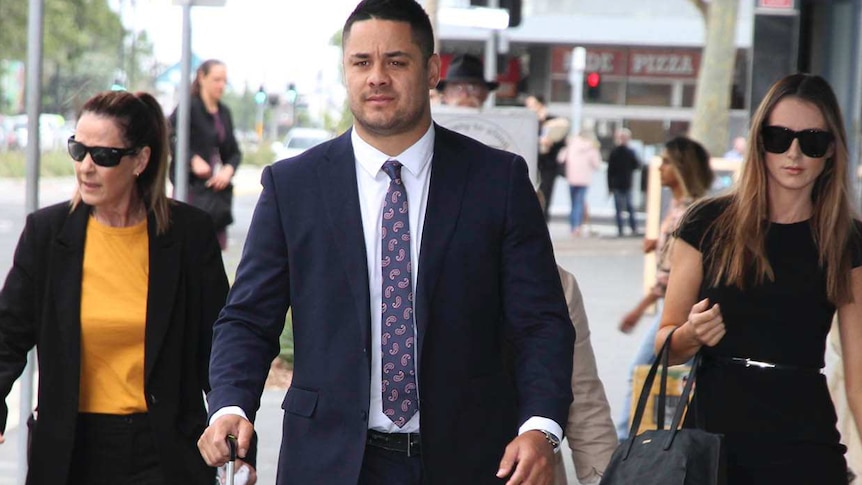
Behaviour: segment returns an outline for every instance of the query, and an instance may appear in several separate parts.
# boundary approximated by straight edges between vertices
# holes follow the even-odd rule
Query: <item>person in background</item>
[[[578,134],[569,136],[565,145],[558,154],[558,162],[563,164],[564,172],[570,188],[571,201],[570,224],[571,235],[577,237],[588,233],[582,233],[582,227],[586,206],[586,196],[587,190],[591,183],[594,172],[601,166],[601,157],[598,147],[598,142],[594,137],[592,131],[585,129]]]
[[[491,91],[496,90],[500,83],[493,81],[485,81],[484,76],[484,67],[480,58],[470,54],[463,54],[454,57],[449,66],[445,78],[439,81],[437,88],[441,93],[442,104],[454,106],[481,108],[487,99]]]
[[[247,446],[264,383],[290,308],[295,346],[294,378],[285,398],[278,484],[376,485],[433,483],[510,484],[547,484],[554,477],[554,458],[572,400],[571,383],[574,338],[548,232],[523,157],[493,148],[432,123],[428,91],[439,82],[441,65],[428,15],[415,0],[367,0],[360,2],[344,24],[342,39],[344,73],[354,124],[351,130],[298,156],[263,168],[262,189],[233,287],[214,330],[209,425],[197,444],[207,462],[216,466],[227,460],[226,434],[237,435],[241,456]]]
[[[165,193],[169,136],[160,104],[149,94],[112,91],[96,94],[84,104],[68,146],[79,185],[71,200],[30,213],[15,252],[13,265],[0,292],[0,395],[5,398],[26,364],[28,351],[35,346],[38,351],[38,416],[32,435],[27,485],[80,484],[140,484],[213,485],[216,473],[197,454],[194,441],[205,426],[206,414],[203,393],[210,390],[207,377],[213,324],[226,298],[228,283],[211,219],[200,210],[168,199]],[[6,428],[6,406],[0,415],[0,429]]]
[[[605,469],[618,443],[610,413],[610,408],[603,385],[598,375],[594,352],[591,344],[589,324],[582,295],[574,275],[557,265],[566,300],[569,315],[576,332],[574,351],[573,372],[571,382],[574,399],[569,410],[568,420],[564,432],[569,448],[579,483],[583,485],[598,484]],[[561,453],[556,459],[555,485],[567,485],[568,481],[564,462]],[[541,191],[536,191],[542,206],[546,204]]]
[[[623,211],[628,214],[628,222],[632,235],[638,234],[631,192],[633,175],[634,171],[640,168],[641,164],[636,154],[628,145],[631,138],[631,132],[626,128],[619,128],[615,134],[615,147],[610,153],[608,159],[607,177],[608,189],[614,200],[616,222],[619,236],[624,237]]]
[[[189,137],[189,204],[196,205],[195,194],[201,191],[233,191],[231,181],[241,161],[241,152],[234,133],[234,127],[230,109],[221,102],[227,83],[227,70],[225,64],[218,60],[210,59],[205,61],[198,67],[191,89]],[[220,246],[223,250],[227,248],[227,225],[216,227]],[[176,138],[177,118],[177,108],[169,117],[172,131],[172,138]]]
[[[847,139],[839,105],[830,85],[820,76],[799,73],[786,76],[772,85],[754,114],[748,139],[751,143],[739,177],[731,193],[696,203],[687,213],[676,234],[662,320],[656,339],[657,347],[676,326],[671,345],[671,364],[687,361],[700,351],[703,364],[698,370],[696,389],[685,426],[701,425],[707,432],[724,434],[728,484],[847,484],[847,467],[836,423],[836,414],[822,370],[827,335],[837,310],[847,398],[858,431],[862,422],[862,224],[854,212],[849,177]]]
[[[559,152],[565,145],[565,141],[570,129],[570,123],[566,118],[553,116],[549,113],[543,96],[537,94],[528,96],[525,101],[526,107],[535,112],[539,121],[538,158],[538,168],[540,184],[540,188],[547,203],[544,211],[545,221],[549,220],[549,207],[552,201],[554,183],[561,170],[557,160]]]
[[[637,324],[647,309],[661,301],[665,294],[668,278],[671,270],[670,257],[674,241],[672,234],[677,228],[685,212],[694,201],[706,195],[710,189],[714,176],[710,163],[710,156],[700,143],[686,137],[676,137],[665,143],[661,156],[662,162],[659,168],[661,185],[668,188],[672,196],[659,229],[658,239],[644,239],[643,244],[644,253],[656,252],[656,277],[653,287],[621,321],[620,330],[625,333],[630,333]],[[628,437],[633,375],[637,366],[651,364],[655,358],[654,349],[655,336],[660,322],[661,312],[657,311],[653,324],[642,338],[640,346],[632,361],[624,400],[617,426],[617,434],[621,442]]]
[[[742,136],[738,136],[733,139],[732,148],[723,154],[723,158],[731,160],[741,160],[744,158],[746,147],[746,139]]]

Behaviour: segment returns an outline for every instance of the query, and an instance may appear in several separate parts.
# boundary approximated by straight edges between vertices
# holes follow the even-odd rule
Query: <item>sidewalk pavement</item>
[[[620,317],[639,300],[642,292],[643,261],[640,238],[616,238],[616,229],[612,222],[594,219],[591,229],[593,236],[573,238],[564,217],[553,217],[549,227],[558,263],[576,275],[585,302],[600,377],[604,383],[614,418],[619,414],[619,407],[627,388],[628,365],[648,324],[640,324],[632,334],[623,334],[616,330]],[[259,435],[258,484],[269,485],[275,483],[277,459],[280,446],[282,413],[281,404],[285,391],[280,389],[266,389],[263,394],[256,422]],[[234,179],[235,192],[234,209],[236,222],[229,230],[229,247],[223,254],[227,271],[231,279],[238,264],[249,221],[259,192],[260,168],[241,166]],[[7,209],[0,216],[0,273],[5,274],[11,264],[12,253],[23,225],[23,181],[0,180],[0,201]],[[16,425],[18,410],[18,392],[16,388],[8,397],[10,423],[7,429],[7,442],[0,446],[0,485],[16,485],[17,453],[17,438],[22,428]],[[40,185],[42,205],[67,199],[74,189],[74,178],[43,180]],[[576,484],[568,447],[564,444],[563,451],[571,484]]]

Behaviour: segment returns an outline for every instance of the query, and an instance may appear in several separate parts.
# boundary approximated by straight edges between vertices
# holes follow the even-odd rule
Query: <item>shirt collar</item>
[[[356,129],[351,130],[351,140],[356,161],[361,167],[373,177],[377,176],[386,161],[392,159],[398,160],[413,176],[418,175],[432,159],[435,136],[434,124],[432,122],[428,129],[422,137],[401,153],[391,157],[373,147],[359,136]]]

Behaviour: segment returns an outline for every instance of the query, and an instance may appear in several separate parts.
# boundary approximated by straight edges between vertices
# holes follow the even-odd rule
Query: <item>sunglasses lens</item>
[[[801,151],[810,158],[820,158],[826,154],[832,141],[832,134],[828,132],[812,130],[799,133],[798,136]]]
[[[782,127],[772,126],[768,126],[762,128],[762,137],[764,148],[767,151],[771,153],[783,153],[787,151],[792,143],[795,133],[788,129]]]
[[[104,167],[112,167],[118,165],[119,162],[122,156],[118,151],[110,148],[102,148],[99,147],[95,148],[90,148],[91,155],[95,164]]]
[[[68,151],[72,159],[79,162],[83,160],[86,155],[87,150],[85,146],[78,142],[73,139],[69,139],[67,145]]]

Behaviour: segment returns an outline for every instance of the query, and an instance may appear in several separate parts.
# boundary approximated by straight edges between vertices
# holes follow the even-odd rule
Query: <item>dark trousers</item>
[[[167,481],[161,468],[156,440],[146,414],[122,415],[113,415],[81,413],[78,418],[68,484],[107,485],[164,485]]]
[[[417,455],[408,457],[406,453],[386,450],[372,446],[366,445],[365,452],[358,485],[420,485],[422,481],[421,457]]]
[[[549,208],[551,204],[551,198],[553,193],[554,183],[558,174],[555,166],[550,168],[539,169],[540,183],[539,189],[545,199],[544,214],[546,222],[549,220]]]
[[[628,211],[628,219],[629,225],[633,234],[637,234],[637,228],[634,209],[633,210],[631,191],[627,190],[614,189],[612,190],[615,206],[615,212],[616,222],[618,229],[619,236],[623,236],[624,221],[623,220],[623,212]]]

